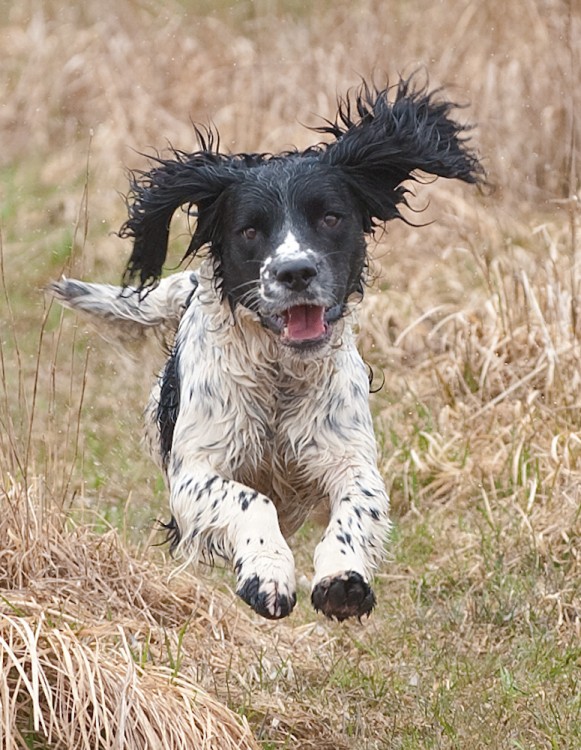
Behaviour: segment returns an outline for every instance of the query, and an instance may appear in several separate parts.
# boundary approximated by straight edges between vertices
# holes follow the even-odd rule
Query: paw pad
[[[364,615],[369,615],[376,603],[375,595],[369,585],[360,574],[354,571],[348,571],[334,576],[328,576],[319,581],[312,591],[311,600],[316,611],[320,611],[329,618],[341,621],[351,617],[356,617],[360,618]]]

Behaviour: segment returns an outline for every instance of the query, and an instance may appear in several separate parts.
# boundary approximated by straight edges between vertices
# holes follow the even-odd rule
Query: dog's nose
[[[305,258],[300,259],[284,261],[278,267],[275,272],[275,277],[277,281],[292,291],[299,292],[307,288],[312,279],[317,275],[317,268],[313,262]]]

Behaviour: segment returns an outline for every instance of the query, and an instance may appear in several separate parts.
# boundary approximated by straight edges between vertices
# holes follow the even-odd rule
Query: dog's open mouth
[[[316,346],[325,342],[329,337],[331,324],[340,318],[342,314],[343,306],[339,304],[327,309],[323,306],[302,304],[291,307],[277,315],[268,316],[263,318],[263,323],[272,331],[279,334],[283,343],[290,346],[301,348]]]

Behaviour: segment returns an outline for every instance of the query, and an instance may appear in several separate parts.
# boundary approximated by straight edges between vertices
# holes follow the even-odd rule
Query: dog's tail
[[[144,295],[131,288],[102,284],[89,283],[63,277],[58,281],[52,282],[45,288],[58,302],[89,319],[104,338],[130,352],[149,338],[148,334],[152,332],[165,349],[170,349],[181,318],[198,284],[197,275],[191,272],[181,272],[163,279],[158,286]]]

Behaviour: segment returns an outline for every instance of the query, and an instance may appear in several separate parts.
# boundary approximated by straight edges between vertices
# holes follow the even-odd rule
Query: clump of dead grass
[[[159,567],[146,560],[133,557],[122,545],[115,530],[101,536],[85,528],[68,528],[67,518],[43,498],[41,484],[31,481],[26,489],[13,483],[3,494],[0,536],[4,541],[0,558],[0,685],[0,745],[7,748],[28,746],[30,742],[56,748],[120,747],[135,748],[256,748],[248,725],[200,687],[188,667],[181,668],[181,643],[186,628],[191,639],[222,642],[251,634],[247,624],[232,611],[231,598],[207,590],[191,577],[172,589]]]
[[[256,748],[248,728],[224,706],[200,689],[189,679],[176,675],[169,667],[138,665],[122,627],[112,627],[108,635],[100,629],[97,637],[87,627],[62,624],[55,628],[42,612],[37,618],[4,614],[0,615],[0,692],[3,708],[0,724],[0,739],[3,747],[27,747],[38,742],[53,748],[160,748]]]
[[[140,553],[131,550],[113,527],[103,534],[75,521],[65,504],[56,504],[43,479],[29,476],[24,484],[4,476],[0,538],[6,540],[0,552],[0,745],[9,749],[39,743],[52,748],[117,747],[136,748],[257,748],[255,736],[277,745],[292,742],[301,748],[346,749],[341,722],[328,722],[319,703],[306,700],[297,686],[320,672],[320,651],[330,648],[337,635],[316,623],[290,628],[251,617],[241,610],[234,595],[216,581],[182,572],[176,577],[158,554],[153,560],[150,549]],[[342,705],[338,696],[328,695],[327,702]]]

